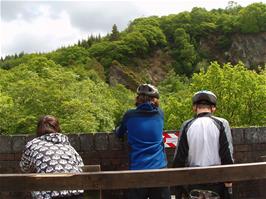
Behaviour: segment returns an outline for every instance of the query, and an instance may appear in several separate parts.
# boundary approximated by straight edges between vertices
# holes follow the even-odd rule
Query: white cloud
[[[87,38],[91,34],[96,35],[100,34],[103,35],[111,31],[112,25],[116,23],[120,30],[125,28],[130,20],[138,17],[138,12],[131,4],[127,4],[115,2],[81,2],[77,3],[73,2],[29,2],[5,2],[3,9],[3,17],[1,17],[1,40],[3,41],[1,47],[1,57],[10,54],[18,53],[22,51],[30,53],[31,52],[45,52],[57,49],[57,48],[75,43],[79,40]]]
[[[103,35],[111,31],[112,24],[117,24],[119,30],[123,30],[128,25],[129,21],[138,17],[155,15],[160,16],[178,13],[186,10],[190,12],[193,7],[203,7],[209,10],[215,8],[225,8],[230,0],[130,0],[132,1],[118,0],[115,1],[111,0],[100,1],[91,0],[69,1],[49,0],[43,1],[39,0],[31,1],[1,1],[1,47],[0,56],[4,56],[10,54],[18,53],[22,51],[27,52],[44,52],[54,50],[60,47],[76,43],[78,40],[86,38],[89,34],[99,34]],[[253,0],[239,0],[235,1],[242,6],[246,6],[256,1]]]
[[[42,52],[57,48],[64,45],[68,45],[76,41],[80,38],[85,37],[85,34],[78,29],[72,27],[68,14],[65,12],[60,13],[58,18],[54,19],[46,17],[49,13],[49,9],[46,7],[41,7],[42,14],[34,20],[30,21],[26,21],[22,19],[18,19],[13,21],[2,21],[1,26],[2,37],[5,39],[2,46],[3,54],[18,53],[22,51],[27,52]]]

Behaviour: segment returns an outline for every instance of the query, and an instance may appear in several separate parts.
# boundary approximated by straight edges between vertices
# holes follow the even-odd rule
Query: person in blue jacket
[[[128,137],[128,143],[130,148],[129,155],[129,166],[130,170],[160,169],[167,167],[167,161],[164,146],[162,134],[163,134],[164,118],[164,113],[159,107],[159,94],[158,90],[155,86],[148,84],[141,84],[137,89],[136,108],[128,111],[124,115],[121,124],[116,130],[116,135],[119,137],[123,137],[126,133]],[[170,192],[168,187],[162,187],[158,188],[148,188],[130,189],[128,195],[128,199],[170,199]]]

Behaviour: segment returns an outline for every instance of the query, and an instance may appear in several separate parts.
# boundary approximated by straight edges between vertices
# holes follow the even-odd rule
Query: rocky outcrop
[[[164,80],[170,69],[172,61],[172,59],[168,53],[159,50],[155,52],[152,57],[147,60],[147,64],[148,68],[147,69],[147,73],[149,80],[152,84],[156,85],[163,80]]]
[[[117,83],[122,84],[127,88],[131,90],[135,91],[137,87],[140,83],[151,83],[156,85],[164,79],[170,70],[171,66],[172,58],[165,52],[158,50],[153,53],[152,55],[145,59],[139,59],[135,60],[136,65],[128,66],[124,66],[115,60],[110,67],[109,72],[109,84],[112,86],[116,85]]]
[[[229,59],[232,63],[236,63],[240,60],[248,67],[252,68],[254,66],[260,65],[264,65],[266,62],[266,32],[256,34],[238,35],[239,34],[233,35],[231,48],[230,48],[228,53],[229,57]]]
[[[134,72],[133,72],[127,67],[122,66],[119,62],[115,61],[114,60],[111,66],[110,65],[109,74],[109,83],[111,86],[115,86],[117,84],[121,84],[125,86],[127,88],[131,90],[136,90],[140,82],[137,80],[139,79],[135,74]]]
[[[247,67],[251,68],[255,68],[259,65],[264,66],[266,62],[266,32],[261,33],[247,34],[235,34],[227,37],[223,36],[223,38],[219,35],[215,34],[210,35],[206,38],[202,38],[200,42],[199,48],[199,52],[205,57],[210,60],[216,60],[222,63],[229,62],[235,64],[240,61],[244,63]],[[228,42],[226,49],[222,47],[221,40],[224,39]]]

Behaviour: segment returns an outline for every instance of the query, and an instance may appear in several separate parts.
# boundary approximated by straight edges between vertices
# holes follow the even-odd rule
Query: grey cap
[[[214,105],[216,105],[217,99],[216,95],[212,92],[207,90],[204,90],[196,92],[192,98],[192,100],[193,104],[204,103]]]

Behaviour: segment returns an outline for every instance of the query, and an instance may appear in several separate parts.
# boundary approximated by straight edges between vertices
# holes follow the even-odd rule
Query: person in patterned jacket
[[[84,165],[82,159],[75,149],[71,146],[67,136],[60,133],[61,132],[58,120],[52,116],[45,116],[39,119],[37,130],[37,137],[27,143],[20,162],[20,167],[23,172],[38,173],[78,173],[82,172],[82,166]],[[58,198],[63,199],[83,199],[83,190],[63,190],[61,191],[36,191],[32,192],[32,197],[35,199],[54,199]]]

